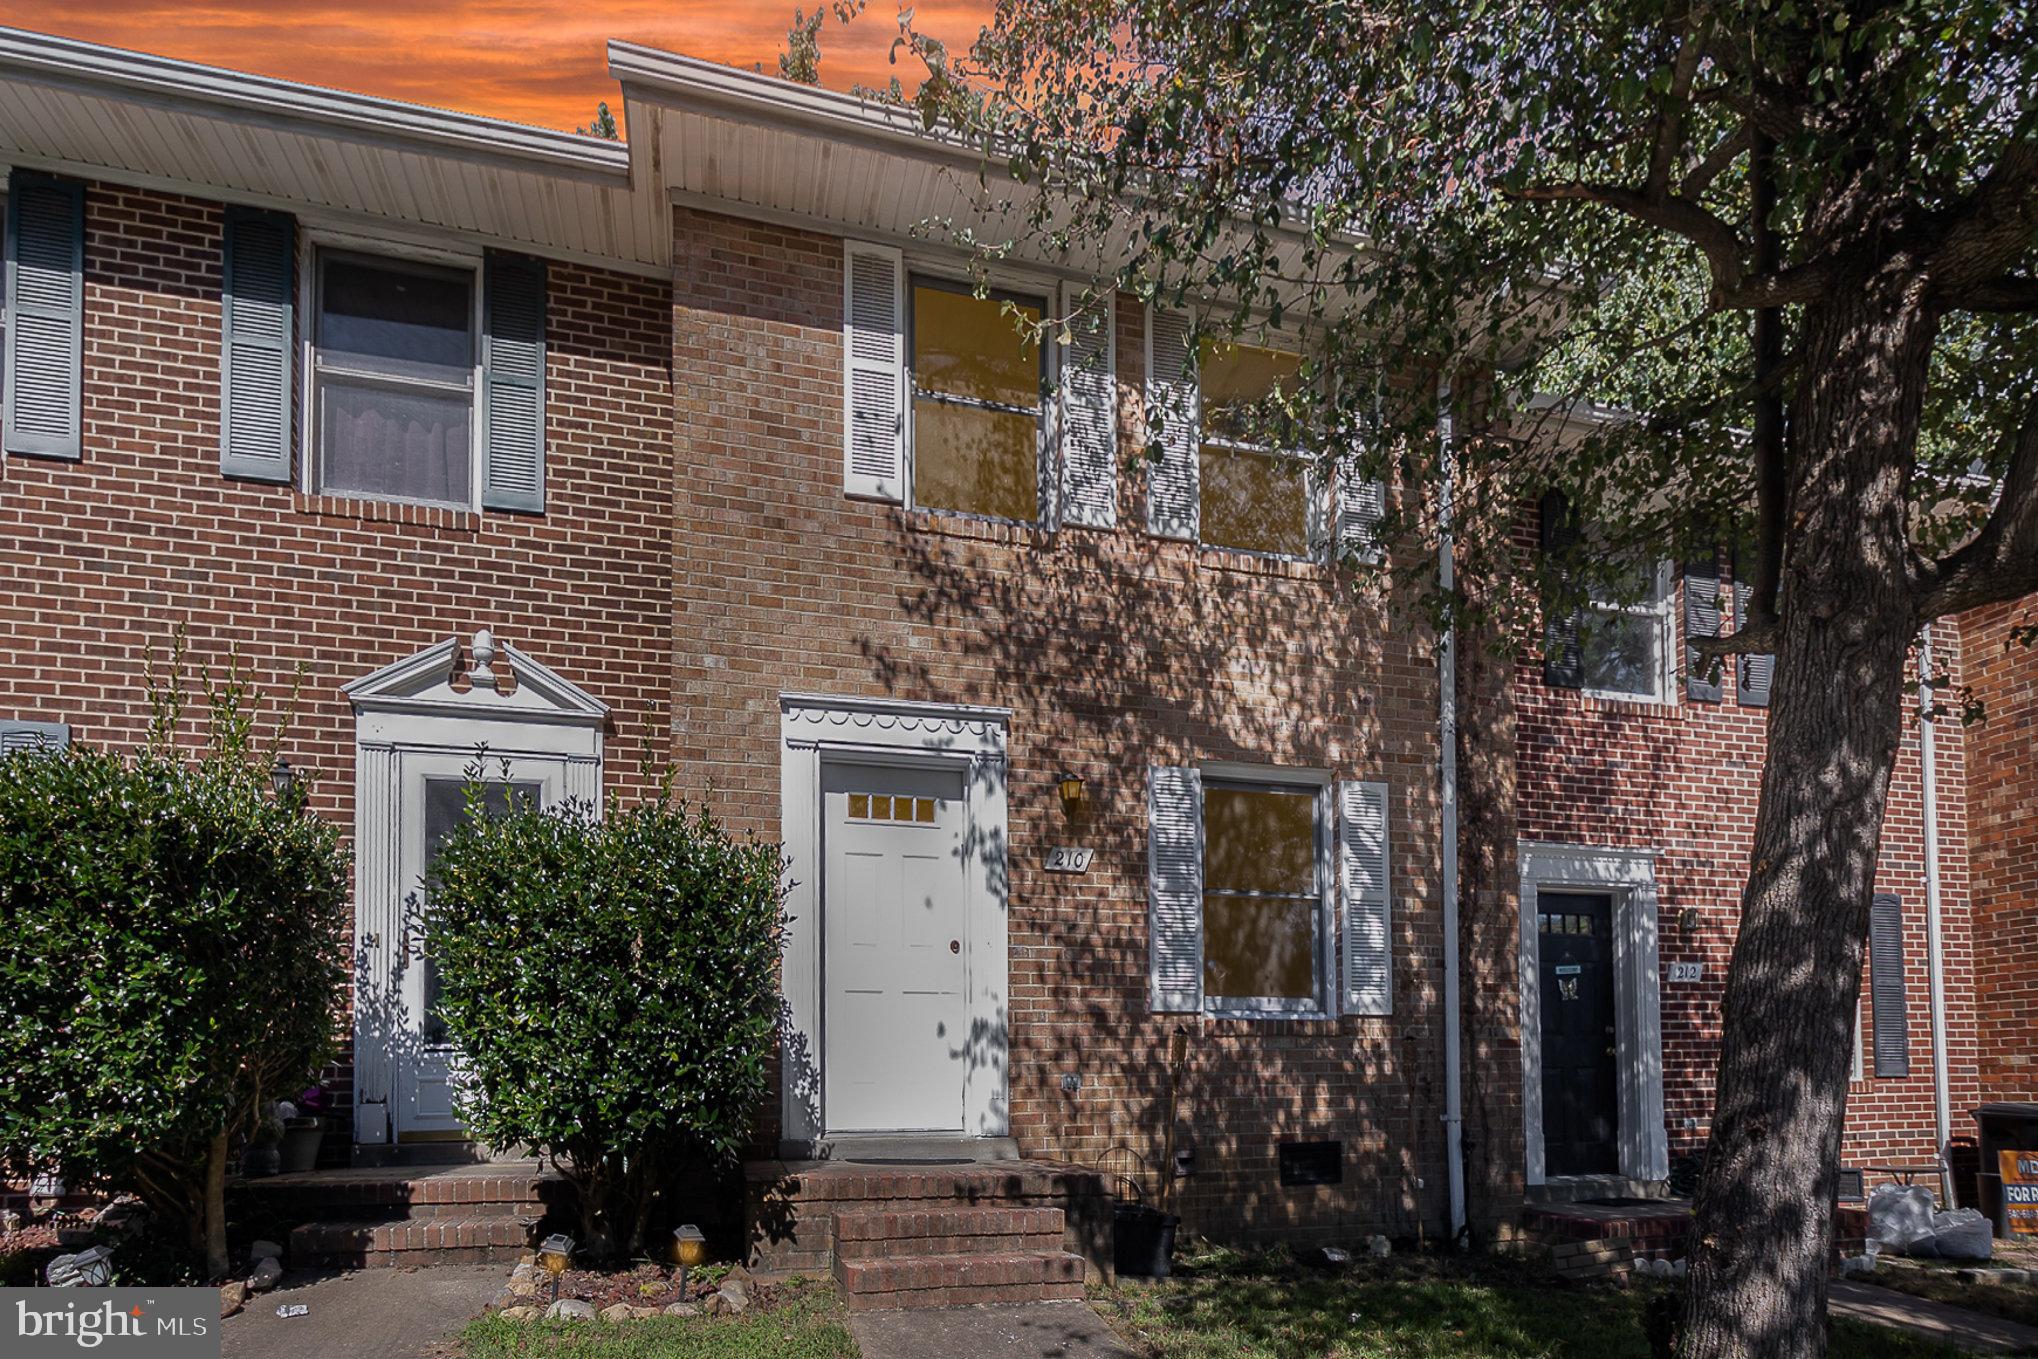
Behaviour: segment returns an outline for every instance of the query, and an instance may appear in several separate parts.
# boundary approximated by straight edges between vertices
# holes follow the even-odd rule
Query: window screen
[[[1039,519],[1044,360],[1041,348],[1021,327],[1042,321],[1043,302],[993,294],[983,299],[938,283],[917,280],[912,288],[913,500],[922,507],[1032,523]]]
[[[315,463],[320,490],[333,493],[462,506],[471,504],[475,358],[474,275],[469,271],[326,252],[320,256],[314,342]]]

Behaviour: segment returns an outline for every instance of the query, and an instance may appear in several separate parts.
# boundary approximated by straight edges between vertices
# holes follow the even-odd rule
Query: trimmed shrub
[[[307,812],[302,788],[277,796],[264,753],[255,749],[238,680],[214,691],[209,745],[195,756],[170,745],[177,705],[157,724],[148,747],[128,757],[80,747],[0,758],[0,1072],[0,1155],[10,1174],[55,1173],[74,1186],[138,1192],[162,1225],[217,1277],[226,1270],[223,1182],[231,1140],[253,1129],[259,1108],[294,1091],[331,1055],[345,974],[348,863],[336,827]]]
[[[462,1054],[462,1106],[469,1129],[498,1149],[524,1145],[554,1157],[580,1193],[582,1246],[602,1256],[644,1247],[661,1188],[704,1167],[733,1163],[768,1092],[778,1015],[776,979],[782,927],[782,859],[778,845],[728,835],[704,809],[661,797],[625,808],[612,799],[601,819],[584,803],[544,812],[523,801],[506,806],[472,783],[467,818],[439,847],[429,886],[428,945],[440,977],[439,1015]]]

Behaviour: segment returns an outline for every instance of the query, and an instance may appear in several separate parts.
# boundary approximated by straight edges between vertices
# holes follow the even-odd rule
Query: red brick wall
[[[2038,626],[2038,598],[1981,609],[1959,619],[1967,682],[1985,710],[1981,721],[1966,731],[1971,769],[1968,787],[1969,847],[1973,887],[1977,1001],[1983,1032],[1979,1066],[1980,1095],[1987,1100],[2038,1101],[2038,649],[2011,640],[2011,628]]]
[[[1657,849],[1661,1010],[1666,1125],[1672,1158],[1701,1149],[1708,1131],[1720,1029],[1719,1010],[1754,830],[1768,710],[1737,705],[1731,669],[1719,705],[1680,700],[1673,706],[1601,699],[1544,686],[1540,663],[1522,665],[1515,685],[1519,714],[1517,786],[1523,840]],[[1934,1155],[1920,748],[1917,723],[1908,719],[1891,786],[1877,886],[1903,899],[1911,1076],[1878,1080],[1869,1053],[1862,1081],[1850,1085],[1844,1163],[1926,1164]],[[1971,995],[1973,972],[1965,846],[1966,784],[1959,723],[1941,721],[1936,741],[1945,976],[1954,1139],[1970,1138],[1977,1055]],[[1942,624],[1933,633],[1938,662],[1960,674],[1961,648],[1955,628]],[[1699,961],[1706,969],[1701,982],[1670,982],[1670,966]],[[1674,609],[1681,657],[1683,608],[1681,581]],[[1862,1024],[1871,1023],[1864,970]],[[1696,928],[1681,925],[1686,909],[1697,911]]]
[[[1167,1036],[1177,1017],[1149,1014],[1145,796],[1147,765],[1217,758],[1320,767],[1392,783],[1397,1011],[1392,1018],[1307,1022],[1194,1021],[1180,1120],[1198,1161],[1186,1204],[1192,1227],[1219,1234],[1276,1233],[1298,1224],[1335,1237],[1362,1227],[1413,1233],[1418,1202],[1433,1231],[1442,1214],[1436,854],[1436,681],[1426,638],[1387,621],[1379,606],[1315,566],[1252,562],[1146,536],[1139,476],[1122,476],[1119,530],[1042,533],[849,500],[842,493],[842,244],[834,238],[685,211],[677,213],[674,354],[679,522],[685,527],[675,590],[674,756],[687,788],[708,789],[740,823],[777,834],[781,690],[1010,706],[1010,1112],[1022,1151],[1136,1172],[1160,1158]],[[1346,1140],[1346,1182],[1331,1190],[1282,1189],[1274,1171],[1277,1138]],[[1141,310],[1122,302],[1117,345],[1124,421],[1136,420],[1143,351]],[[1079,878],[1041,872],[1043,849],[1054,842],[1094,845],[1095,865]],[[1088,819],[1070,827],[1053,789],[1063,767],[1087,780]],[[1082,1077],[1079,1094],[1061,1092],[1064,1073]]]
[[[671,406],[668,286],[560,263],[551,266],[548,375],[548,506],[544,516],[450,512],[305,496],[289,488],[222,478],[218,446],[221,208],[189,198],[92,185],[86,195],[83,458],[75,462],[7,456],[0,478],[0,716],[70,722],[75,740],[118,747],[138,740],[148,719],[143,662],[164,660],[175,628],[186,628],[190,663],[222,668],[233,650],[261,689],[280,701],[303,666],[302,708],[282,753],[314,779],[314,806],[352,828],[354,718],[339,686],[448,636],[487,626],[611,705],[607,774],[610,786],[635,785],[641,758],[663,752],[670,681]]]

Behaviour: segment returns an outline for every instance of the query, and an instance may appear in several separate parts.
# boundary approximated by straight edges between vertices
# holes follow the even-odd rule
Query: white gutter
[[[1950,1208],[1954,1201],[1952,1173],[1947,1158],[1951,1129],[1944,987],[1939,822],[1936,769],[1933,669],[1930,623],[1920,637],[1919,662],[1920,737],[1927,921],[1928,981],[1933,1075],[1936,1156],[1940,1166],[1942,1202]]]
[[[534,162],[554,168],[616,180],[628,174],[628,151],[624,144],[465,113],[282,80],[14,28],[0,27],[0,72],[14,79],[95,93],[113,93],[174,112],[203,113],[192,103],[266,127],[298,123],[328,134],[341,129],[374,139],[399,139],[438,150]]]
[[[1462,1117],[1459,925],[1459,865],[1456,737],[1457,723],[1455,647],[1455,623],[1445,626],[1439,652],[1439,706],[1444,1043],[1443,1048],[1447,1168],[1450,1236],[1454,1244],[1465,1245],[1467,1224]],[[1454,425],[1450,382],[1445,378],[1438,383],[1438,429],[1441,475],[1439,481],[1439,584],[1446,593],[1454,587],[1454,541],[1452,531],[1454,461]]]

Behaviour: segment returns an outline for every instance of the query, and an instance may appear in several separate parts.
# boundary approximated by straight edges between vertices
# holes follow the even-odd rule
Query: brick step
[[[290,1264],[295,1267],[321,1266],[351,1268],[370,1268],[511,1262],[529,1249],[540,1212],[506,1215],[443,1216],[427,1218],[393,1217],[378,1221],[315,1221],[291,1229],[287,1248]]]
[[[994,1253],[952,1253],[882,1258],[837,1258],[834,1273],[850,1311],[910,1309],[995,1304],[1001,1305],[1079,1299],[1084,1295],[1085,1262],[1081,1256],[1062,1251],[1015,1251]]]
[[[547,1205],[559,1202],[568,1191],[564,1178],[529,1163],[422,1171],[402,1168],[317,1172],[246,1181],[231,1187],[234,1200],[280,1214],[304,1217],[355,1217],[409,1214],[416,1216],[446,1210],[468,1216],[502,1212],[542,1212]]]
[[[837,1257],[848,1259],[966,1254],[1060,1252],[1064,1243],[1065,1215],[1060,1208],[1030,1207],[988,1207],[980,1208],[950,1208],[862,1209],[837,1212],[834,1216],[834,1241]]]

